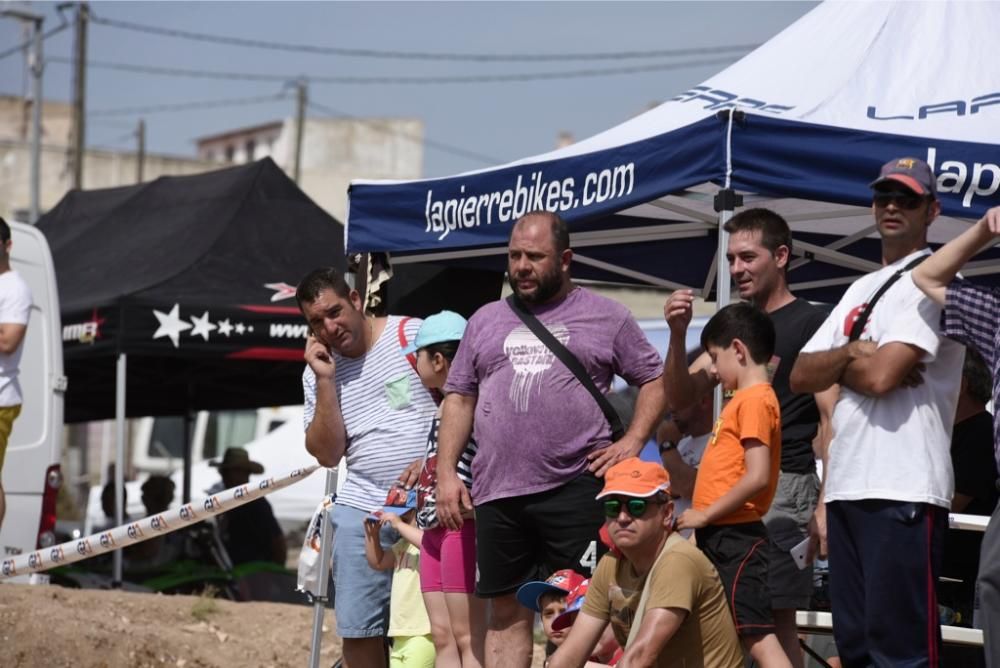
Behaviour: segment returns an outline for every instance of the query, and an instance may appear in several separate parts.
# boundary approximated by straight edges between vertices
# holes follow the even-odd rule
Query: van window
[[[182,458],[184,450],[184,416],[161,416],[154,419],[150,440],[149,457],[154,458]],[[195,421],[191,420],[189,436],[193,436]]]
[[[213,411],[209,413],[208,420],[206,427],[203,457],[209,459],[220,457],[228,447],[241,447],[253,440],[256,434],[257,410],[243,410],[241,411]]]

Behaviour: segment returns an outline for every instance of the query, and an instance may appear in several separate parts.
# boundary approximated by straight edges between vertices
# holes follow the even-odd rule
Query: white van
[[[290,419],[294,419],[301,425],[301,407],[275,407],[269,408],[240,410],[198,411],[191,422],[191,432],[192,462],[196,463],[221,457],[228,447],[241,447],[270,433]],[[142,417],[133,422],[132,453],[132,468],[138,473],[156,473],[169,475],[182,466],[184,442],[184,418],[180,416]]]
[[[0,558],[53,544],[55,539],[56,500],[62,481],[60,458],[63,427],[63,400],[66,387],[63,365],[59,300],[53,264],[46,237],[33,226],[12,221],[12,266],[29,285],[34,301],[24,341],[19,375],[23,396],[22,412],[14,424],[7,448],[2,473],[3,486],[6,494],[6,514],[0,533]]]

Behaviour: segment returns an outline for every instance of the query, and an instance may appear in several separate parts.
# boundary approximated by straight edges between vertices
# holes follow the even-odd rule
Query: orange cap
[[[660,491],[667,491],[669,487],[669,476],[662,465],[641,460],[637,456],[622,461],[610,468],[605,474],[605,485],[596,500],[614,494],[635,497],[649,497]]]

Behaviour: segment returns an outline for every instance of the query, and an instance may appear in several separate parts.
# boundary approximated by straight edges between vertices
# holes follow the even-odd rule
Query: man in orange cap
[[[718,573],[702,552],[674,532],[674,521],[668,474],[661,465],[630,457],[607,470],[604,487],[596,499],[603,501],[607,531],[622,557],[610,552],[602,557],[591,579],[584,603],[565,642],[547,663],[551,668],[582,665],[591,654],[609,621],[620,645],[625,648],[623,665],[654,665],[660,668],[697,665],[734,668],[743,666],[743,654]]]

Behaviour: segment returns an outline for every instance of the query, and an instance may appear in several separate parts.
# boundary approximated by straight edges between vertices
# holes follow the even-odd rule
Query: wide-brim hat
[[[209,462],[210,466],[218,468],[220,471],[225,469],[236,470],[243,470],[255,474],[262,474],[264,471],[264,466],[258,462],[251,460],[246,449],[242,448],[233,447],[227,449],[224,454],[222,460]]]

